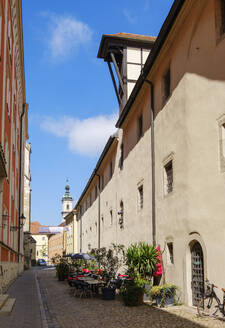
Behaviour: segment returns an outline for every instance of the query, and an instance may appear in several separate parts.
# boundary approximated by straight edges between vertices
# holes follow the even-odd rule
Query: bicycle
[[[214,289],[219,287],[215,285],[210,283],[208,279],[205,280],[206,286],[205,291],[201,299],[198,304],[197,309],[198,313],[200,317],[207,317],[205,316],[213,317],[219,319],[221,319],[225,317],[225,290],[224,288],[220,289],[223,291],[223,300],[222,304]]]

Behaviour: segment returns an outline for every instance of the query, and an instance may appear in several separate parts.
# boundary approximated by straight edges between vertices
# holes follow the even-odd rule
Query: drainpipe
[[[21,208],[21,202],[22,184],[22,156],[23,138],[23,116],[24,118],[26,104],[23,104],[23,109],[22,113],[20,117],[20,156],[19,173],[19,208],[18,229],[18,260],[17,258],[18,264],[20,261],[20,244],[21,230],[20,226]]]
[[[100,203],[101,205],[100,200],[100,175],[96,173],[95,174],[98,178],[98,248],[100,248],[100,231],[101,233],[100,224]]]
[[[80,252],[82,252],[82,216],[81,211],[80,214]],[[80,207],[79,210],[80,211]]]
[[[155,203],[155,151],[154,132],[154,86],[152,82],[146,79],[143,81],[147,82],[150,86],[150,95],[151,99],[150,106],[151,126],[151,164],[152,184],[152,237],[153,245],[156,246],[156,230]]]

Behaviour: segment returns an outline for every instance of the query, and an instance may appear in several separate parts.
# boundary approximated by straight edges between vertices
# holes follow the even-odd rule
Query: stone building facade
[[[224,217],[225,207],[224,199],[225,189],[224,179],[225,163],[224,143],[225,111],[225,67],[224,63],[225,43],[225,6],[223,0],[175,0],[130,95],[120,111],[117,123],[118,135],[110,138],[76,206],[78,226],[78,246],[81,251],[88,251],[89,247],[108,246],[111,242],[122,243],[126,245],[138,241],[145,241],[160,246],[163,251],[163,279],[180,287],[184,303],[195,306],[199,300],[205,276],[223,288],[223,273],[225,269],[223,258]],[[107,60],[100,46],[100,53]]]
[[[27,111],[28,107],[26,103],[25,91],[23,43],[21,0],[1,0],[0,5],[0,101],[0,186],[0,269],[2,276],[2,285],[6,286],[22,272],[24,259],[23,256],[23,231],[22,227],[24,191],[24,155],[25,143],[28,136]]]
[[[76,253],[78,252],[77,245],[77,225],[76,214],[75,210],[73,210],[68,214],[66,215],[65,220],[66,227],[65,234],[65,239],[66,243],[65,248],[65,252],[68,256],[68,254]]]
[[[25,146],[24,163],[24,210],[25,222],[23,227],[24,235],[24,267],[27,269],[31,267],[31,252],[33,244],[33,240],[31,237],[30,229],[31,221],[30,212],[31,214],[31,187],[30,185],[31,181],[30,164],[31,146],[30,144],[26,142]]]

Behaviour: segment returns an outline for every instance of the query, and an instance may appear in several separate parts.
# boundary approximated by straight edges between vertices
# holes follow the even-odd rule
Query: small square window
[[[174,264],[174,259],[173,248],[173,244],[172,242],[168,242],[167,245],[167,264]]]
[[[164,76],[163,75],[163,79],[162,83],[163,83],[162,89],[163,99],[163,104],[169,97],[170,95],[171,81],[170,67],[166,72]]]
[[[171,159],[164,167],[164,190],[165,196],[173,191],[173,162]]]

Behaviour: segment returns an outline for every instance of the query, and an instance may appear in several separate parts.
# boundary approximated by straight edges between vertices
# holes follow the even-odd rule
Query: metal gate
[[[197,306],[198,303],[201,298],[202,294],[204,290],[204,269],[203,254],[201,246],[198,242],[195,242],[191,249],[191,255],[192,275],[192,298],[193,306]]]

